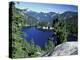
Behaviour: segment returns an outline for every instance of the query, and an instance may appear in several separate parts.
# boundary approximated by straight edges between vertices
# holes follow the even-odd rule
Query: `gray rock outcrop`
[[[63,56],[68,55],[66,56],[71,55],[77,55],[78,53],[78,42],[66,42],[61,44],[57,46],[56,46],[51,54],[51,56]]]

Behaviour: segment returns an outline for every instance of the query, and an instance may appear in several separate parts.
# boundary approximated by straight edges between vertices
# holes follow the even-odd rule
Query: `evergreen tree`
[[[25,25],[25,20],[26,20],[24,12],[22,15],[21,12],[23,10],[18,9],[15,7],[15,3],[14,2],[10,2],[11,6],[10,4],[11,7],[9,8],[11,9],[10,12],[11,13],[9,17],[11,18],[10,21],[11,21],[10,24],[11,24],[10,27],[10,43],[9,41],[10,45],[9,48],[13,50],[10,52],[10,57],[13,58],[20,58],[29,57],[33,57],[37,56],[37,53],[35,52],[40,51],[41,51],[41,49],[40,47],[38,50],[38,47],[36,47],[33,40],[32,40],[31,44],[22,38],[21,39],[21,34],[22,36],[23,32],[21,32],[22,27],[26,26]],[[25,37],[27,36],[26,34]],[[40,50],[39,50],[39,49],[40,49]]]

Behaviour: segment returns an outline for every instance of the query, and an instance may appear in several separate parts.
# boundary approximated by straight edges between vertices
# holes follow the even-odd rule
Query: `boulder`
[[[66,56],[71,55],[77,55],[78,53],[78,42],[73,42],[75,41],[71,42],[66,42],[59,45],[55,47],[52,53],[51,52],[51,56],[65,56],[68,55]]]

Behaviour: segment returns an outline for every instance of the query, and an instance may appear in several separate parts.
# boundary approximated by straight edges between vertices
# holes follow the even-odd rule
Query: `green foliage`
[[[37,19],[33,17],[26,14],[26,19],[25,17],[26,21],[26,24],[32,26],[36,26],[37,24]]]
[[[78,29],[78,20],[76,19],[78,19],[76,14],[72,14],[72,17],[68,18],[68,16],[65,20],[63,16],[65,15],[62,15],[62,18],[61,16],[54,20],[53,21],[53,25],[51,26],[53,26],[56,33],[61,43],[68,41],[67,40],[69,35],[71,34],[75,34],[77,37]]]
[[[66,24],[65,20],[59,20],[56,22],[57,21],[54,22],[53,20],[54,25],[53,25],[56,33],[57,33],[58,38],[59,38],[61,43],[64,42],[68,41],[67,40],[68,32],[66,30]]]
[[[71,34],[77,34],[78,32],[78,16],[76,15],[75,17],[75,15],[71,18],[66,20],[66,24],[67,24],[66,28],[70,33]]]
[[[49,24],[45,22],[38,22],[34,17],[28,16],[26,13],[26,15],[21,11],[24,11],[15,7],[15,3],[12,7],[12,15],[13,13],[12,17],[12,21],[11,19],[12,23],[12,34],[11,32],[12,36],[12,47],[11,45],[12,51],[12,58],[18,58],[31,57],[35,57],[40,55],[43,51],[39,46],[35,45],[34,40],[33,38],[30,43],[25,40],[22,38],[21,39],[21,34],[22,34],[24,33],[20,31],[22,27],[26,25],[37,26],[50,26],[50,22]],[[59,38],[61,43],[65,42],[66,40],[67,42],[67,38],[69,34],[77,34],[77,29],[78,31],[77,27],[78,28],[77,26],[78,24],[76,20],[77,20],[77,16],[75,14],[75,16],[69,19],[65,20],[64,19],[58,20],[59,19],[54,20],[52,26],[53,26],[55,31],[57,34],[58,38]],[[44,51],[46,51],[54,47],[55,47],[55,46],[52,40],[50,39],[47,40],[49,41],[45,44]],[[27,35],[24,34],[25,38]]]
[[[40,47],[35,45],[33,39],[30,44],[29,42],[28,42],[22,38],[21,39],[21,34],[24,34],[20,31],[21,29],[26,23],[24,22],[26,22],[25,18],[26,20],[25,15],[25,14],[20,12],[23,11],[14,7],[16,6],[14,4],[12,7],[12,15],[13,13],[12,18],[12,47],[11,45],[12,51],[12,58],[18,58],[31,57],[35,57],[41,54],[35,53],[38,52],[40,53],[41,52],[41,48]],[[25,34],[25,36],[26,36],[26,35]]]
[[[48,40],[45,44],[44,49],[46,51],[50,50],[50,49],[55,47],[55,45],[53,41],[54,40],[49,39]]]

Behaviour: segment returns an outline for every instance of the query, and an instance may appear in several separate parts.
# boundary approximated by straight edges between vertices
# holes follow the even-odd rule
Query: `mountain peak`
[[[26,13],[27,14],[31,16],[36,18],[37,20],[42,21],[47,21],[45,22],[52,20],[56,14],[55,12],[47,12],[49,13],[41,12],[36,12],[31,10]]]

